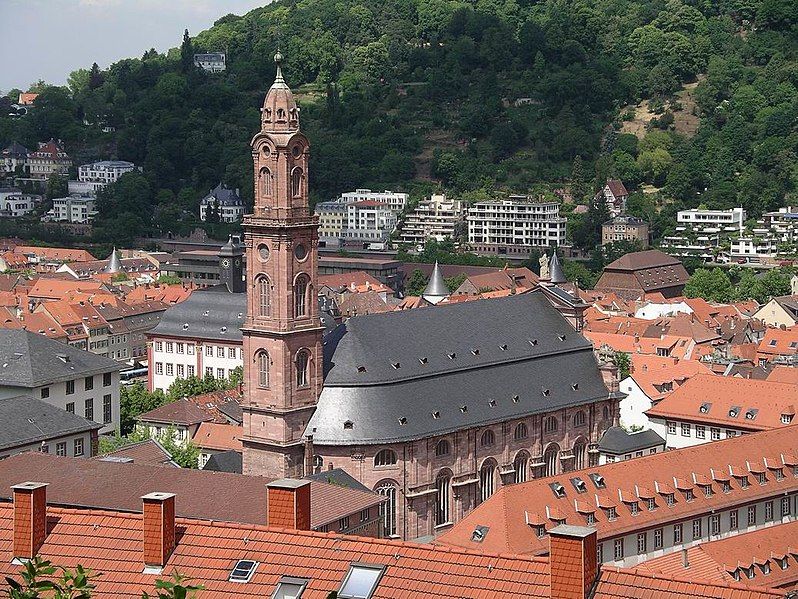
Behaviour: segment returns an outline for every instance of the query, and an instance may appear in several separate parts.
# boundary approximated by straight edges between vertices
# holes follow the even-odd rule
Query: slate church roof
[[[609,396],[593,356],[591,344],[569,325],[539,290],[505,298],[439,306],[429,310],[414,310],[350,318],[325,338],[325,381],[318,405],[306,431],[319,444],[362,444],[406,441],[592,402]]]

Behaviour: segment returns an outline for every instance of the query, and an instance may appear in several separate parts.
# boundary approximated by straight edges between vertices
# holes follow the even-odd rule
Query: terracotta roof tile
[[[202,422],[199,426],[192,439],[195,445],[202,449],[208,449],[220,451],[234,450],[240,453],[243,449],[241,438],[244,434],[244,430],[241,426],[211,422]]]

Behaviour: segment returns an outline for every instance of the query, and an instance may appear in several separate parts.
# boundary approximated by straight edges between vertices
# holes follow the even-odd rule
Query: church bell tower
[[[276,477],[303,476],[303,433],[316,404],[322,385],[322,331],[317,302],[318,219],[310,213],[307,190],[309,145],[299,126],[299,109],[283,76],[281,67],[282,57],[279,52],[275,55],[276,77],[264,100],[261,116],[261,130],[251,141],[255,191],[254,213],[244,217],[247,278],[247,316],[243,328],[245,398],[243,408],[243,473]]]

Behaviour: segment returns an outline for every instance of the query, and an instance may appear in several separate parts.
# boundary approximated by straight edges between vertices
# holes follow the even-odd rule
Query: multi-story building
[[[96,197],[89,195],[71,195],[67,197],[53,199],[53,207],[46,217],[57,222],[82,223],[87,223],[91,222],[97,213],[96,206]]]
[[[441,532],[502,486],[544,473],[566,471],[589,464],[602,431],[617,422],[617,385],[612,368],[598,369],[590,344],[570,326],[542,289],[499,299],[349,318],[324,339],[315,291],[318,287],[317,220],[309,212],[304,174],[308,167],[308,142],[299,129],[299,113],[278,64],[277,78],[264,100],[261,131],[252,139],[256,186],[255,213],[244,218],[247,247],[247,315],[242,330],[244,343],[243,472],[268,476],[300,475],[336,466],[386,497],[382,526],[384,535],[411,538]],[[536,390],[519,383],[535,379]],[[469,322],[467,334],[459,323]]]
[[[90,190],[94,193],[106,187],[109,183],[113,183],[117,181],[121,175],[135,170],[135,164],[127,161],[101,161],[93,163],[87,164],[79,166],[78,173],[78,181],[87,185]]]
[[[740,236],[731,239],[730,252],[730,258],[744,260],[750,262],[757,262],[764,258],[772,258],[778,255],[779,239],[770,235],[761,237],[757,236]]]
[[[343,193],[336,202],[348,204],[356,202],[369,201],[385,204],[393,211],[397,213],[401,212],[405,207],[409,197],[407,193],[397,192],[386,190],[382,192],[373,191],[369,189],[356,189],[355,191]]]
[[[707,374],[699,374],[691,378],[672,393],[662,399],[647,412],[651,428],[664,438],[669,449],[675,449],[697,445],[754,432],[783,428],[793,423],[796,392],[795,385],[785,383],[735,377],[726,377]]]
[[[200,218],[204,223],[208,218],[211,212],[215,212],[220,222],[234,223],[240,221],[244,214],[244,204],[239,194],[238,188],[234,190],[227,187],[223,184],[219,183],[216,188],[212,189],[207,195],[200,200]]]
[[[343,231],[343,238],[347,241],[354,241],[374,243],[383,243],[387,241],[396,226],[397,220],[396,213],[386,204],[370,200],[363,200],[346,204],[347,212],[346,226]]]
[[[226,71],[226,57],[225,53],[217,52],[211,53],[200,53],[194,54],[194,66],[201,68],[206,72],[215,73]]]
[[[347,225],[348,213],[348,204],[338,201],[329,201],[316,204],[315,209],[315,214],[318,218],[319,222],[319,234],[320,242],[323,246],[332,245],[337,245],[343,239],[344,231]]]
[[[68,170],[72,165],[72,161],[64,149],[61,141],[51,139],[47,142],[39,142],[37,150],[28,154],[27,161],[27,168],[30,178],[46,180],[55,174],[62,175],[68,174]]]
[[[12,142],[9,146],[3,149],[0,153],[0,172],[13,173],[20,171],[24,173],[28,158],[29,150],[17,142]]]
[[[16,218],[29,213],[33,210],[36,199],[42,199],[38,196],[23,193],[20,189],[12,187],[0,187],[0,216]]]
[[[606,266],[594,288],[605,293],[614,293],[625,299],[644,299],[647,293],[660,293],[666,298],[681,296],[689,276],[681,261],[658,250],[645,250],[647,251],[629,253]]]
[[[525,257],[534,248],[540,249],[564,244],[566,240],[566,218],[559,215],[559,202],[528,196],[511,196],[507,199],[479,202],[469,208],[467,217],[469,246],[473,251],[483,254],[503,255]]]
[[[746,212],[742,207],[725,210],[712,210],[697,208],[686,210],[677,211],[677,224],[684,227],[702,230],[708,232],[732,232],[739,231],[744,225],[746,218]]]
[[[0,329],[0,358],[5,366],[0,384],[0,397],[27,395],[40,399],[56,407],[82,416],[89,420],[102,424],[101,433],[112,433],[118,429],[120,418],[119,363],[99,355],[93,354],[29,331]]]
[[[422,246],[429,240],[443,241],[445,239],[455,239],[457,224],[463,222],[465,215],[464,207],[461,201],[450,199],[442,194],[434,194],[429,198],[425,198],[420,201],[417,207],[407,214],[401,228],[400,243],[409,245],[413,248]]]
[[[620,241],[638,241],[644,249],[649,246],[649,225],[641,218],[630,216],[619,215],[602,225],[602,245],[606,245],[613,242]]]
[[[158,325],[162,316],[168,307],[165,303],[153,300],[138,302],[129,304],[120,300],[112,304],[100,303],[94,307],[108,324],[108,357],[118,360],[126,361],[132,359],[147,357],[147,333]]]
[[[603,197],[611,216],[614,217],[624,214],[626,211],[626,207],[629,194],[622,181],[613,179],[609,179],[604,186],[595,197],[599,198]]]
[[[798,461],[795,456],[795,426],[746,435],[700,446],[650,455],[506,487],[436,541],[453,547],[542,556],[548,552],[549,535],[562,523],[596,529],[598,562],[630,567],[650,559],[706,542],[794,521],[798,512]],[[480,526],[489,526],[489,533],[476,540],[472,533]]]
[[[631,433],[621,426],[608,428],[599,442],[598,448],[599,452],[598,465],[633,459],[665,451],[665,440],[652,430],[643,430]]]

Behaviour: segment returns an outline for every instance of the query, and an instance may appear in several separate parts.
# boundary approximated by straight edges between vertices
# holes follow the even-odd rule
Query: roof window
[[[189,324],[188,323],[184,323],[182,326],[183,330],[188,330],[189,326]]]
[[[433,419],[439,419],[440,417],[440,412],[438,411],[434,411],[430,414],[432,415]]]
[[[757,417],[758,409],[750,408],[745,412],[745,418],[748,420],[753,420]]]
[[[588,490],[585,482],[581,477],[575,477],[570,479],[572,484],[578,493],[584,493]]]
[[[588,475],[598,489],[602,489],[606,487],[606,483],[604,477],[597,473],[592,473]]]
[[[705,414],[709,412],[713,403],[705,402],[703,403],[702,403],[699,409],[700,412]]]
[[[503,344],[499,346],[499,349],[502,351],[507,351],[508,347],[508,345],[507,344]]]
[[[361,564],[352,564],[347,574],[338,593],[338,599],[370,599],[374,592],[384,571],[384,567],[380,566]]]
[[[405,417],[399,417],[398,420],[400,426],[403,426],[407,424],[407,418]]]
[[[574,383],[571,385],[572,389],[572,390],[577,391],[579,389],[579,385],[578,383]]]
[[[740,406],[734,406],[729,410],[728,414],[730,418],[735,418],[739,415],[741,408]]]
[[[463,413],[467,413],[468,410],[467,405],[462,405],[460,408],[461,412]]]
[[[353,422],[349,420],[348,420],[343,423],[343,425],[344,429],[349,430],[353,429]]]
[[[419,359],[419,363],[423,365],[427,364],[428,362],[428,358],[426,357],[420,357]]]
[[[453,352],[448,354],[447,355],[450,360],[455,360],[457,356],[455,352]]]
[[[496,403],[497,403],[495,399],[490,399],[488,403],[490,407],[496,407]]]
[[[367,371],[366,367],[361,365],[357,367],[357,372],[360,373],[364,373]]]
[[[565,341],[566,337],[566,335],[562,334],[557,336],[560,341]]]
[[[489,531],[489,527],[480,525],[475,528],[476,529],[472,532],[471,539],[474,542],[482,542]]]
[[[401,368],[401,363],[399,362],[394,362],[396,363],[392,363],[392,367],[397,370]]]
[[[512,398],[513,403],[518,403],[520,399],[520,396],[518,395],[514,395]]]
[[[245,583],[249,581],[253,575],[258,565],[258,562],[253,560],[239,560],[234,567],[229,577],[229,581],[234,582]]]
[[[480,354],[480,350],[477,348],[473,348],[471,351],[471,352],[474,356],[478,356]]]
[[[550,487],[557,498],[562,498],[566,496],[566,491],[564,486],[560,483],[555,481],[549,484]]]
[[[300,599],[307,585],[308,581],[307,579],[294,578],[293,577],[283,576],[278,582],[277,588],[272,596],[272,599]]]
[[[537,346],[538,342],[538,340],[536,339],[533,339],[529,340],[530,345],[535,346]]]
[[[544,397],[548,397],[550,394],[550,390],[545,388],[542,390],[542,394]]]

